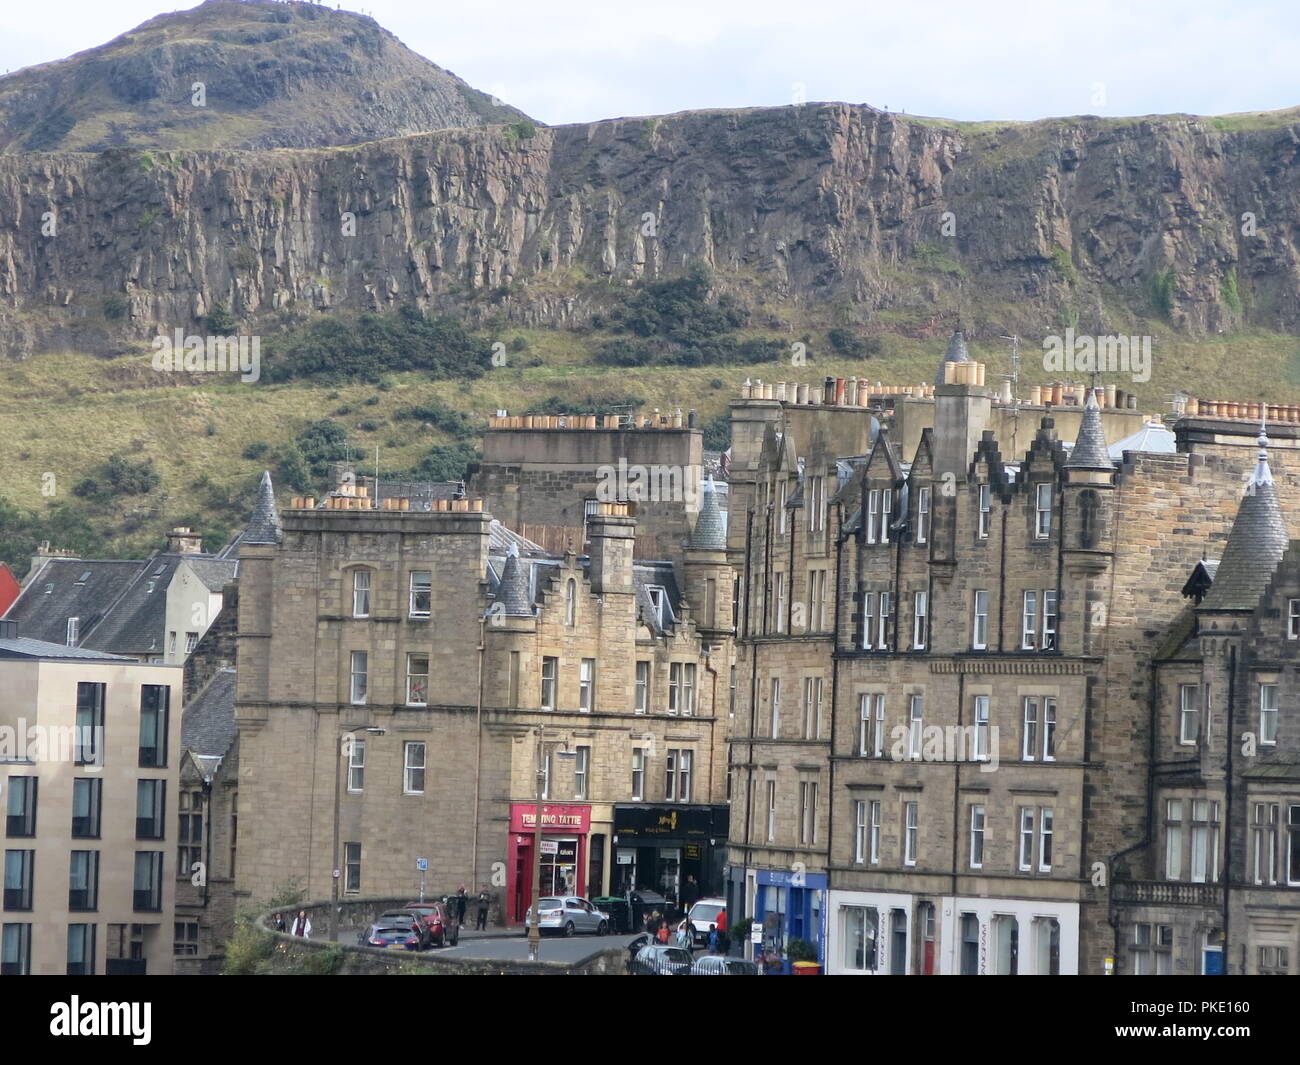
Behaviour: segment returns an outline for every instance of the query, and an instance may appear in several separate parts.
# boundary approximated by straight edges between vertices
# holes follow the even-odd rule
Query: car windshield
[[[690,955],[684,950],[680,948],[669,948],[663,952],[663,957],[670,962],[680,962],[690,964]]]
[[[755,975],[759,972],[755,963],[738,959],[731,959],[726,962],[729,973],[733,975]]]
[[[404,912],[390,912],[380,915],[379,921],[394,924],[401,922],[409,923],[415,920],[415,914]]]
[[[714,923],[718,915],[725,907],[715,904],[697,903],[690,911],[690,919],[695,922]]]
[[[385,936],[405,936],[410,934],[410,929],[394,927],[384,927],[376,930],[376,936],[384,937]]]

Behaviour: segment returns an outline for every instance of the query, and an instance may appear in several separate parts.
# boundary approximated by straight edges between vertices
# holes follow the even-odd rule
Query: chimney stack
[[[633,573],[633,556],[636,521],[627,512],[628,504],[600,502],[597,506],[597,511],[588,517],[588,536],[590,540],[590,568],[589,577],[593,592],[598,595],[622,593],[632,594],[634,590]]]
[[[167,534],[168,552],[181,555],[203,554],[203,544],[201,536],[195,535],[189,526],[176,526]]]

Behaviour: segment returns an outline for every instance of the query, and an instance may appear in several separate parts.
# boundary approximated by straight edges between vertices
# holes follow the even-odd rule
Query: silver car
[[[760,970],[756,963],[739,958],[716,955],[707,955],[694,960],[692,967],[692,975],[761,975]]]
[[[606,936],[611,926],[611,918],[587,900],[576,896],[549,896],[540,898],[537,909],[540,915],[539,931],[556,931],[570,937],[579,932],[589,932],[599,936]],[[525,928],[531,928],[534,907],[529,907],[525,917]]]

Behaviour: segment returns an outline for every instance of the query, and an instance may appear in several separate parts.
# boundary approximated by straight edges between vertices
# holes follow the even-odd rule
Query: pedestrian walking
[[[680,923],[677,930],[677,945],[682,948],[690,951],[693,946],[692,926],[688,917]]]
[[[718,953],[719,936],[716,924],[710,924],[710,929],[708,935],[708,949],[710,954],[714,954]]]
[[[300,936],[303,938],[310,938],[311,923],[305,910],[300,910],[292,925],[291,934],[295,936]]]
[[[282,933],[286,931],[286,923],[282,913],[275,913],[273,920],[273,930],[277,932]]]
[[[487,919],[490,906],[490,898],[487,890],[480,891],[477,901],[477,908],[475,930],[486,930],[487,924]]]
[[[718,934],[719,948],[719,952],[723,954],[729,954],[730,950],[730,938],[727,932],[727,912],[725,908],[718,913],[716,923]]]
[[[457,924],[463,924],[466,914],[468,902],[468,898],[465,885],[462,882],[455,897]]]
[[[684,909],[689,912],[690,908],[700,899],[700,888],[693,875],[689,875],[681,893],[681,902]]]
[[[665,945],[669,943],[671,937],[670,924],[666,918],[657,918],[657,924],[655,936],[657,942]]]

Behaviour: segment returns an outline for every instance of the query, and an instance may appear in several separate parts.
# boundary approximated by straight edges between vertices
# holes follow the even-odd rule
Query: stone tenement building
[[[588,554],[551,554],[496,522],[477,499],[435,501],[431,510],[405,509],[393,498],[380,510],[346,484],[322,506],[303,498],[241,542],[236,713],[238,729],[239,858],[235,874],[239,893],[262,901],[293,879],[313,898],[330,897],[332,868],[340,869],[343,895],[390,896],[486,887],[500,903],[499,918],[517,922],[531,900],[531,865],[539,776],[543,792],[543,891],[597,896],[633,885],[675,896],[688,875],[713,892],[721,890],[726,823],[726,734],[732,689],[732,573],[715,496],[706,491],[677,577],[672,564],[633,559],[637,523],[623,503],[600,503],[587,516]],[[423,881],[416,860],[429,861]]]
[[[1249,407],[1205,408],[1178,421],[1175,453],[1127,452],[1119,438],[1140,427],[1094,398],[1069,413],[1078,427],[1073,448],[1058,437],[1055,408],[1042,413],[1023,450],[1005,456],[992,426],[1010,421],[958,343],[951,347],[933,396],[933,421],[907,456],[892,442],[893,403],[885,396],[869,405],[746,398],[735,406],[728,556],[742,571],[728,891],[734,913],[764,922],[764,954],[781,954],[792,937],[812,942],[832,973],[1080,973],[1166,971],[1285,971],[1300,946],[1300,921],[1285,887],[1300,880],[1300,859],[1289,865],[1291,816],[1300,840],[1296,739],[1272,708],[1287,706],[1285,625],[1300,635],[1300,574],[1278,563],[1287,544],[1286,503],[1297,497],[1296,424],[1272,431],[1283,488],[1247,494],[1237,526],[1266,535],[1229,534],[1254,457]],[[1183,595],[1212,589],[1193,615]],[[1249,741],[1257,737],[1252,757],[1227,756]],[[1232,874],[1227,896],[1213,878]]]

